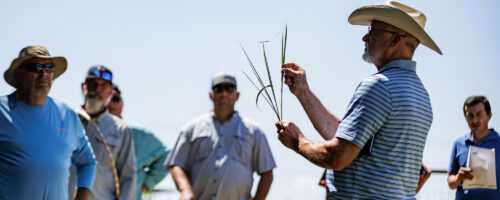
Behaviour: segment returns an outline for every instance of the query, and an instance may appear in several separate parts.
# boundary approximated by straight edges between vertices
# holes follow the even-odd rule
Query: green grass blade
[[[267,72],[269,80],[272,93],[273,97],[272,95],[275,105],[275,110],[276,112],[278,110],[278,106],[274,89],[270,72],[269,63],[268,65],[267,57],[265,49],[265,45],[263,42],[262,46],[263,50],[263,54],[265,62]],[[277,112],[278,118],[281,122],[281,118],[279,116],[279,112]]]

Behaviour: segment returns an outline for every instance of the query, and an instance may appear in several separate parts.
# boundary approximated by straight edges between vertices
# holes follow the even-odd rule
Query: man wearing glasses
[[[53,80],[60,76],[67,69],[67,60],[63,57],[51,57],[47,49],[42,46],[29,46],[22,49],[18,58],[13,60],[8,70],[5,71],[4,76],[7,83],[16,88],[15,92],[9,95],[0,97],[0,199],[68,199],[68,192],[69,168],[71,164],[75,165],[75,170],[79,177],[78,188],[75,199],[88,199],[93,181],[96,168],[96,162],[84,130],[76,113],[65,104],[48,96]]]
[[[238,112],[234,110],[234,106],[240,94],[237,90],[235,76],[222,72],[215,75],[212,80],[212,86],[210,96],[214,106],[212,111],[193,120],[183,127],[175,146],[171,151],[165,164],[169,168],[177,188],[180,192],[180,199],[206,199],[229,200],[239,199],[244,200],[252,199],[250,192],[253,182],[253,173],[257,172],[261,177],[254,199],[265,199],[272,183],[273,177],[272,171],[276,166],[264,133],[250,120],[240,116]]]
[[[124,199],[131,200],[136,199],[136,161],[131,130],[120,118],[109,113],[107,106],[113,96],[112,79],[112,73],[108,68],[98,65],[90,68],[87,72],[85,82],[81,85],[84,98],[84,104],[79,112],[84,127],[95,154],[98,162],[95,182],[92,189],[91,195],[91,199],[107,200],[118,199]],[[73,187],[70,184],[70,191]]]
[[[426,18],[421,12],[409,6],[388,0],[385,4],[364,6],[355,10],[349,17],[350,24],[370,26],[368,33],[363,36],[361,40],[365,43],[364,60],[375,65],[378,72],[362,81],[358,86],[351,100],[346,113],[342,119],[329,112],[312,92],[307,83],[304,69],[293,63],[287,63],[284,70],[286,83],[291,91],[299,100],[316,130],[327,141],[315,143],[307,139],[293,122],[283,121],[275,123],[279,129],[279,139],[287,147],[297,152],[316,165],[327,168],[326,182],[329,199],[415,199],[415,191],[419,177],[419,171],[422,165],[422,157],[427,135],[431,125],[433,116],[429,96],[419,77],[416,73],[416,63],[412,59],[416,47],[420,43],[441,54],[440,49],[427,34],[424,30]]]

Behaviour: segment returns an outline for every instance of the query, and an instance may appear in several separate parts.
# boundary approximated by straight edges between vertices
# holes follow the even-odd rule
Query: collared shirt
[[[67,189],[70,165],[74,164],[80,177],[78,181],[78,187],[91,188],[93,183],[96,163],[93,153],[77,114],[65,104],[48,97],[43,105],[38,106],[30,105],[16,99],[15,94],[0,97],[0,199],[42,199],[47,200],[68,198]]]
[[[126,124],[128,124],[132,131],[133,135],[134,146],[137,163],[137,200],[141,200],[141,188],[144,183],[150,190],[164,178],[169,172],[168,168],[163,165],[169,152],[166,147],[152,132],[142,127],[130,122]]]
[[[110,114],[108,110],[96,117],[92,118],[93,122],[97,125],[103,134],[112,152],[112,155],[117,169],[120,187],[120,195],[119,199],[133,200],[136,199],[136,159],[135,155],[131,129],[119,118]],[[114,178],[112,169],[108,154],[101,138],[93,126],[87,122],[83,122],[83,125],[95,154],[98,162],[95,181],[94,185],[92,189],[90,199],[109,200],[116,199]],[[73,188],[70,184],[70,188]]]
[[[415,199],[415,190],[417,185],[426,138],[432,122],[432,111],[429,97],[427,92],[416,73],[416,63],[410,60],[394,60],[385,65],[375,74],[362,81],[359,85],[337,130],[336,137],[346,140],[362,148],[366,145],[371,145],[371,152],[367,154],[360,154],[350,165],[341,171],[335,171],[329,170],[327,174],[327,184],[330,196],[343,199]],[[367,142],[374,136],[373,144]]]
[[[195,119],[183,127],[177,142],[167,158],[166,167],[179,166],[184,170],[189,179],[195,199],[242,200],[251,198],[251,189],[253,182],[253,172],[261,174],[275,168],[276,166],[264,133],[257,127],[255,123],[246,118],[241,118],[237,111],[228,120],[222,123],[217,120],[213,113],[206,114]]]
[[[495,159],[496,175],[497,189],[469,189],[465,190],[462,188],[462,184],[460,184],[456,191],[456,199],[496,199],[500,198],[500,186],[499,188],[500,180],[500,134],[493,129],[490,129],[490,133],[484,140],[477,144],[472,140],[471,136],[471,132],[468,133],[463,137],[458,138],[455,142],[452,151],[450,161],[450,165],[448,171],[450,173],[456,174],[461,167],[466,167],[468,158],[469,148],[471,145],[483,148],[495,149]]]

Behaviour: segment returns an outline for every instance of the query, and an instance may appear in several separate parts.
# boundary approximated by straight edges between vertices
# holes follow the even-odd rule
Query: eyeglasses
[[[111,100],[111,101],[116,103],[121,101],[121,97],[119,96],[113,96]]]
[[[94,78],[101,78],[107,81],[111,82],[112,80],[112,74],[110,72],[97,69],[95,69],[90,71],[89,70],[89,75],[92,75],[96,77]]]
[[[236,86],[232,85],[217,85],[213,87],[212,86],[212,90],[216,93],[222,93],[224,90],[228,92],[229,93],[231,93],[235,91],[236,90]]]
[[[48,73],[56,71],[55,70],[55,65],[51,63],[42,64],[40,63],[27,63],[23,65],[22,64],[22,69],[23,68],[31,72],[35,72],[37,73],[42,72],[42,70]]]
[[[369,37],[372,33],[372,32],[376,30],[386,32],[393,34],[399,34],[403,37],[404,37],[406,36],[397,32],[390,31],[382,29],[380,29],[372,27],[368,27],[368,35]]]

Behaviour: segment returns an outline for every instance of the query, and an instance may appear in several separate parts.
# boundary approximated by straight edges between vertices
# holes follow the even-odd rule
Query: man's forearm
[[[361,150],[362,149],[350,142],[342,139],[334,138],[325,142],[317,143],[311,141],[306,138],[302,135],[300,135],[299,138],[298,148],[297,152],[314,164],[324,168],[335,169],[333,170],[339,171],[343,170],[345,167],[349,166],[358,155]]]
[[[458,174],[449,174],[447,178],[448,184],[450,189],[454,189],[458,188],[458,187],[461,183],[460,179],[459,181],[457,175]]]
[[[187,176],[182,168],[178,166],[172,166],[174,167],[170,167],[170,172],[176,185],[177,189],[181,192],[186,191],[190,191],[192,192],[191,186],[189,182],[189,180]]]
[[[262,174],[261,175],[257,190],[255,196],[254,200],[262,200],[266,199],[268,193],[270,189],[273,179],[273,171],[271,170],[267,171]]]
[[[88,188],[80,187],[77,190],[76,197],[75,195],[75,200],[87,200],[89,198],[90,194],[90,190]]]
[[[333,138],[338,128],[340,119],[328,111],[321,102],[314,94],[312,91],[308,90],[303,93],[296,96],[301,104],[314,127],[320,134],[325,140],[329,140]]]

